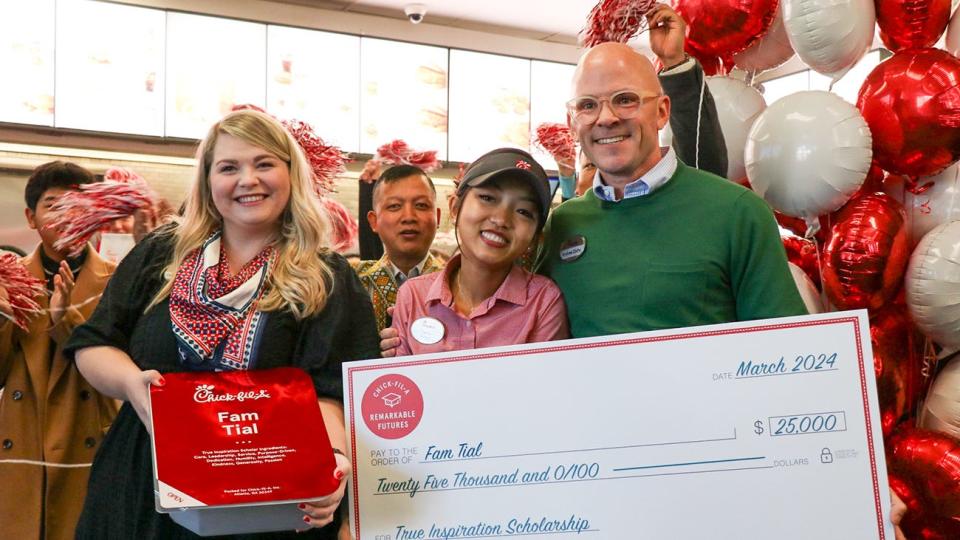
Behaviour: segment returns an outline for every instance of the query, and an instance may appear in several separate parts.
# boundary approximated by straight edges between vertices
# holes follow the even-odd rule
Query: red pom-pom
[[[553,157],[558,164],[571,168],[575,168],[576,154],[576,145],[570,128],[566,125],[558,123],[542,123],[536,128],[537,139],[536,141],[539,146]]]
[[[272,116],[259,106],[251,104],[239,104],[231,106],[231,112],[241,110],[252,110],[267,114],[273,118],[273,114]]]
[[[128,181],[106,180],[102,182],[81,185],[79,191],[69,191],[52,206],[49,214],[50,218],[44,228],[58,230],[60,236],[55,245],[56,249],[66,251],[70,257],[79,255],[92,235],[114,220],[131,216],[139,209],[152,206],[156,197],[143,179],[134,173]]]
[[[580,44],[584,47],[590,47],[607,42],[614,42],[625,43],[633,37],[647,29],[647,21],[646,16],[657,4],[656,0],[601,0],[591,11],[587,19],[586,26],[580,31]]]
[[[30,316],[41,311],[41,307],[34,299],[46,293],[45,283],[29,273],[18,256],[9,252],[5,252],[0,255],[0,286],[6,290],[8,301],[13,311],[13,322],[23,330],[27,330]]]
[[[440,163],[437,157],[437,151],[416,151],[410,148],[408,144],[403,140],[397,139],[378,148],[375,158],[384,164],[395,165],[403,164],[416,166],[428,173],[440,168]]]
[[[328,144],[316,134],[312,126],[308,123],[298,120],[287,120],[282,122],[284,126],[299,144],[311,166],[316,191],[321,197],[334,191],[334,181],[337,176],[345,172],[348,155],[335,145]]]
[[[335,251],[344,251],[354,244],[358,236],[359,227],[356,220],[344,206],[342,203],[330,197],[324,197],[322,201],[324,208],[329,216],[332,228],[331,233],[331,240],[332,246]]]
[[[112,167],[106,171],[103,176],[105,180],[119,182],[130,182],[135,181],[146,182],[140,175],[133,171],[122,167]]]

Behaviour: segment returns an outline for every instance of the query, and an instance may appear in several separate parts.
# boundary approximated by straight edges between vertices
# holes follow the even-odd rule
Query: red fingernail
[[[156,384],[159,386],[164,386],[165,384],[165,379],[162,377],[160,377],[157,382]]]
[[[310,522],[310,517],[308,516],[304,516],[303,519],[303,521],[309,524]]]
[[[343,478],[344,474],[341,470],[336,470],[334,474],[335,477],[338,481]]]
[[[298,508],[302,510],[306,508],[306,505],[302,503],[298,505]]]

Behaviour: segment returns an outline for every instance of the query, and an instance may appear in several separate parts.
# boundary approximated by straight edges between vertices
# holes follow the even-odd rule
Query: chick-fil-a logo
[[[232,394],[228,393],[220,394],[214,394],[214,385],[201,384],[197,386],[193,398],[195,402],[201,403],[242,401],[251,400],[267,399],[271,397],[269,393],[263,388],[258,391],[254,390]]]

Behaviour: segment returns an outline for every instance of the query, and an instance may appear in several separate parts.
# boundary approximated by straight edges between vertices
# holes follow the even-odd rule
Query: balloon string
[[[820,300],[825,313],[829,311],[830,302],[826,292],[826,288],[823,279],[823,266],[820,245],[820,241],[815,235],[810,239],[814,242],[817,267],[820,284]],[[831,226],[830,217],[828,213],[827,220],[827,230],[829,233]]]
[[[706,77],[702,76],[697,118],[695,150],[695,162],[694,167],[699,169],[699,160],[700,138],[702,111],[706,85]]]
[[[102,296],[102,293],[90,297],[78,303],[69,305],[63,308],[50,308],[35,310],[26,310],[26,312],[36,315],[49,314],[60,312],[65,312],[74,308],[78,309],[98,299]],[[16,323],[16,318],[0,311],[0,317]]]

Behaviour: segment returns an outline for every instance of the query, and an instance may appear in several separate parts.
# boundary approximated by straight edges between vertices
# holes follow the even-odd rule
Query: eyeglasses
[[[602,109],[603,103],[607,102],[612,112],[620,119],[629,119],[637,117],[643,104],[651,100],[661,97],[663,94],[642,94],[629,90],[625,90],[616,93],[607,98],[600,98],[592,96],[582,96],[572,99],[566,103],[567,110],[570,117],[579,122],[588,123],[596,121],[599,117]]]

